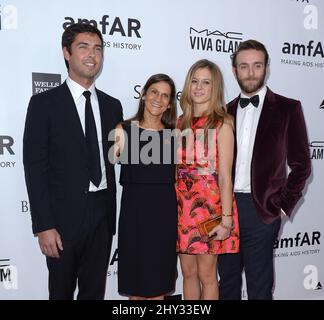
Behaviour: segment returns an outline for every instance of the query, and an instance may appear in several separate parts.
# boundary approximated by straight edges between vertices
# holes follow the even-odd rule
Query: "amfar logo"
[[[239,46],[240,42],[239,40],[243,40],[243,34],[239,32],[231,31],[225,31],[204,29],[198,30],[191,26],[189,30],[190,36],[190,44],[192,50],[213,51],[227,53],[232,53],[237,50],[238,46]]]
[[[13,289],[18,289],[18,270],[15,266],[10,264],[10,259],[0,259],[0,283],[2,283],[4,288],[8,290]]]
[[[322,288],[322,286],[318,279],[318,269],[316,266],[312,265],[306,265],[303,270],[304,274],[308,274],[307,275],[304,279],[303,284],[305,289],[308,290],[321,290]]]
[[[71,17],[65,17],[66,22],[63,23],[63,28],[65,29],[69,26],[75,23],[89,23],[95,26],[100,29],[104,37],[107,33],[110,36],[117,36],[126,37],[130,39],[134,38],[139,39],[141,38],[140,30],[141,26],[141,22],[137,19],[131,18],[127,18],[123,20],[119,17],[109,18],[109,15],[103,15],[100,21],[97,21],[93,19],[89,19],[79,18],[74,19]],[[130,50],[136,51],[142,49],[142,44],[138,43],[134,43],[114,41],[105,41],[104,39],[103,43],[104,47],[113,49]]]
[[[310,255],[315,255],[320,253],[320,249],[316,248],[308,248],[309,246],[313,246],[320,245],[320,241],[321,233],[318,231],[313,231],[312,233],[304,232],[305,233],[298,232],[294,237],[282,238],[276,240],[274,245],[274,249],[278,249],[274,254],[275,258],[291,257]],[[280,251],[283,249],[289,249],[288,251]],[[300,250],[296,249],[294,248],[300,248]],[[293,249],[291,252],[290,249]]]
[[[32,89],[33,95],[49,90],[58,86],[61,84],[61,75],[59,74],[39,73],[32,73]]]
[[[307,232],[302,233],[298,232],[294,237],[284,238],[277,239],[275,242],[274,249],[283,248],[301,247],[306,245],[307,246],[320,245],[320,238],[321,234],[319,231],[315,231],[310,234]]]
[[[315,57],[319,57],[324,58],[324,52],[323,47],[321,42],[319,42],[315,43],[312,39],[307,43],[309,44],[304,44],[294,43],[284,42],[284,45],[282,49],[282,53],[286,54],[302,56]]]
[[[319,160],[323,160],[324,158],[324,141],[313,141],[309,143],[310,149],[310,158],[312,159]]]
[[[18,12],[17,8],[13,5],[1,5],[0,3],[0,31],[3,30],[14,30],[18,28]]]
[[[137,38],[141,38],[140,32],[141,24],[139,20],[132,18],[127,18],[127,22],[123,24],[120,17],[109,18],[109,15],[103,15],[99,23],[95,19],[90,19],[78,18],[74,19],[71,17],[65,17],[65,21],[63,24],[63,28],[64,30],[69,26],[76,23],[89,23],[100,29],[103,35],[111,35],[118,34],[124,37],[131,37],[136,36]],[[97,25],[101,25],[101,29],[99,26]]]

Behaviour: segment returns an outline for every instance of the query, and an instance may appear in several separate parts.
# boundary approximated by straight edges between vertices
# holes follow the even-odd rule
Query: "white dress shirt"
[[[267,90],[266,85],[257,93],[259,96],[259,104],[257,108],[250,103],[244,108],[242,108],[238,105],[236,120],[237,155],[236,163],[234,187],[234,192],[251,193],[251,183],[250,179],[251,175],[251,164],[252,156],[256,133],[260,116],[262,111],[264,100]],[[280,208],[282,214],[286,217],[286,214],[282,208]],[[250,98],[245,95],[241,93],[241,98]]]
[[[89,187],[89,191],[92,192],[107,188],[106,171],[103,155],[102,138],[101,120],[98,99],[96,92],[94,82],[90,88],[86,89],[77,83],[69,77],[65,80],[69,88],[76,106],[76,107],[82,127],[84,134],[85,132],[85,107],[86,99],[83,95],[83,92],[87,90],[91,92],[91,104],[95,120],[98,140],[99,146],[100,158],[102,177],[100,184],[97,188],[90,180]]]
[[[257,128],[262,109],[267,88],[265,86],[257,93],[259,96],[259,103],[258,107],[254,107],[250,102],[245,108],[241,108],[239,103],[236,118],[236,127],[237,149],[237,154],[235,175],[234,190],[236,192],[251,193],[251,184],[250,180],[251,174],[251,163],[254,144],[256,133]],[[250,98],[242,94],[241,94],[241,98]]]

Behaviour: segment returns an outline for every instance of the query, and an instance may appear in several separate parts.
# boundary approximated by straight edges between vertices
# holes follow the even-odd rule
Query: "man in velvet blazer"
[[[274,93],[265,85],[269,57],[266,48],[259,41],[249,40],[242,43],[232,57],[233,72],[241,89],[241,95],[228,104],[228,112],[234,116],[236,138],[234,166],[233,170],[234,190],[238,208],[240,232],[240,253],[236,254],[219,255],[220,299],[241,299],[242,270],[245,269],[248,299],[272,299],[273,276],[273,247],[280,228],[282,215],[290,216],[296,204],[301,197],[303,188],[311,170],[307,133],[303,114],[300,102]],[[287,176],[287,164],[291,171]]]
[[[118,100],[96,89],[94,85],[94,80],[102,66],[103,52],[103,39],[99,30],[88,24],[74,24],[65,30],[62,37],[62,48],[69,75],[63,84],[49,91],[33,96],[30,101],[27,113],[24,136],[24,148],[23,152],[26,182],[31,208],[33,233],[38,237],[41,250],[46,257],[49,274],[49,299],[73,299],[75,289],[78,283],[78,299],[103,299],[104,297],[110,250],[116,223],[116,188],[114,166],[108,160],[108,151],[111,146],[108,141],[108,134],[122,119],[122,107]],[[94,131],[97,165],[97,180],[93,179],[92,170],[93,165],[86,134],[88,125],[85,119],[88,115],[86,109],[87,99],[85,91],[89,92],[89,107]]]

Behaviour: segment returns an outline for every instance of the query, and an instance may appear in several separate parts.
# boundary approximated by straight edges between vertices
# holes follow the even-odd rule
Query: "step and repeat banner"
[[[136,112],[141,89],[148,77],[155,73],[167,73],[175,80],[179,99],[187,70],[197,59],[206,58],[218,64],[223,71],[226,87],[226,102],[238,95],[239,88],[232,74],[230,56],[242,40],[257,39],[265,44],[271,57],[268,84],[271,89],[280,94],[301,100],[307,124],[312,162],[312,174],[291,220],[284,220],[275,247],[275,299],[324,299],[324,251],[322,247],[324,228],[323,190],[324,186],[324,162],[323,158],[324,142],[324,92],[323,88],[324,70],[324,0],[203,0],[198,2],[187,0],[123,1],[117,0],[67,1],[63,0],[49,1],[0,0],[0,171],[0,299],[48,299],[47,271],[45,259],[31,230],[30,208],[25,185],[22,158],[22,141],[26,111],[30,96],[60,85],[67,75],[61,48],[61,36],[66,26],[79,21],[89,21],[97,26],[103,34],[105,49],[104,67],[96,82],[98,88],[121,100],[126,119]],[[109,266],[106,299],[126,299],[117,293],[118,251],[115,236]],[[182,295],[181,269],[178,265],[179,273],[175,295]],[[118,202],[122,190],[118,185]],[[242,294],[246,300],[245,285]]]

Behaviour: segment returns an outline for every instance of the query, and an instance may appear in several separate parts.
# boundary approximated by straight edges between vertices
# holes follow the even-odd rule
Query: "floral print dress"
[[[216,124],[216,130],[209,130],[208,137],[208,141],[212,141],[213,145],[204,143],[204,126],[208,118],[207,116],[193,119],[191,126],[190,134],[188,135],[185,142],[182,136],[182,143],[178,143],[177,155],[179,160],[178,161],[176,189],[178,205],[178,230],[177,253],[200,255],[198,254],[212,254],[235,253],[239,251],[239,232],[237,206],[233,194],[233,204],[232,208],[233,220],[233,227],[230,237],[222,241],[216,240],[206,240],[200,234],[197,228],[197,224],[208,219],[222,214],[222,210],[219,185],[218,184],[218,162],[217,137],[217,130],[221,124]],[[180,126],[181,116],[178,121],[178,129]]]

